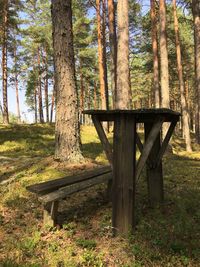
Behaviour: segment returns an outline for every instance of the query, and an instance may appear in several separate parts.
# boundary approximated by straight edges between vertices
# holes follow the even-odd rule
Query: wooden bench
[[[64,199],[68,196],[72,194],[83,190],[98,184],[109,182],[109,184],[112,179],[112,174],[110,166],[106,166],[95,169],[87,171],[79,174],[56,179],[41,183],[31,185],[25,188],[29,191],[38,195],[39,200],[43,203],[44,209],[44,225],[54,226],[57,224],[57,220],[58,206],[60,200]]]

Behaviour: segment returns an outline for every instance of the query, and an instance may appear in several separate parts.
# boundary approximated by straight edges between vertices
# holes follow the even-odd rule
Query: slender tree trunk
[[[0,103],[0,110],[3,118],[3,110],[1,102]]]
[[[95,80],[94,83],[94,109],[97,109],[97,86]]]
[[[152,30],[151,28],[152,36],[152,41],[153,59],[153,84],[154,100],[154,104],[156,108],[159,108],[160,106],[160,95],[159,76],[159,72],[158,53],[158,49],[157,30],[157,22],[155,6],[155,0],[150,0],[151,8],[151,24]]]
[[[40,49],[38,46],[38,52],[37,56],[38,64],[38,99],[39,109],[39,113],[40,123],[44,123],[43,107],[42,95],[42,91],[41,76],[40,60]]]
[[[117,87],[117,43],[116,28],[115,15],[115,11],[114,0],[108,0],[108,13],[109,31],[109,38],[110,48],[111,58],[110,56],[111,63],[110,61],[111,67],[111,81],[113,100],[113,108],[115,108],[115,98]]]
[[[50,123],[52,123],[53,119],[54,104],[55,102],[55,81],[53,81],[53,90],[51,100],[51,104],[50,119]]]
[[[55,135],[56,141],[55,158],[61,161],[74,162],[78,162],[83,159],[80,149],[80,131],[78,121],[79,120],[78,113],[77,93],[75,79],[75,65],[73,45],[72,13],[71,4],[71,0],[52,0],[52,14],[53,36],[54,59],[55,63],[55,71],[56,77],[55,81],[56,91],[56,122]]]
[[[199,145],[200,143],[200,7],[199,0],[192,0],[192,7],[194,22],[194,33],[195,53],[195,70],[196,90],[195,99],[196,97],[196,101],[195,114],[196,112],[195,121],[195,129],[196,141]]]
[[[21,123],[20,105],[19,100],[19,94],[18,83],[18,79],[17,64],[17,49],[15,45],[14,50],[14,56],[15,72],[15,86],[16,96],[17,112],[17,119],[18,123]]]
[[[174,21],[175,37],[176,47],[177,61],[178,75],[179,79],[179,83],[181,99],[182,116],[183,126],[183,132],[185,140],[186,145],[186,149],[189,153],[190,152],[192,151],[191,144],[190,132],[189,123],[189,116],[186,102],[185,93],[185,87],[183,75],[183,71],[181,55],[181,50],[179,33],[179,29],[177,13],[176,6],[176,0],[173,0],[173,5]]]
[[[2,82],[3,100],[3,123],[5,124],[9,124],[8,104],[7,87],[7,78],[8,80],[7,73],[7,52],[8,26],[8,0],[6,0],[4,1],[3,10],[3,31],[2,54]]]
[[[49,107],[48,92],[48,82],[49,84],[48,77],[48,57],[47,50],[48,49],[44,48],[44,58],[43,56],[44,64],[45,72],[44,83],[45,99],[46,115],[46,121],[48,124],[49,120]]]
[[[102,0],[103,17],[102,22],[102,39],[103,55],[103,61],[104,77],[105,90],[106,100],[106,108],[108,111],[109,107],[109,97],[108,86],[107,69],[107,64],[106,47],[106,0]]]
[[[161,0],[159,1],[160,3],[159,7],[160,9],[160,47],[161,73],[161,104],[163,108],[169,108],[169,78],[168,59],[167,41],[166,26],[166,11],[165,0]]]
[[[129,29],[128,4],[128,0],[118,0],[117,7],[117,15],[118,35],[118,39],[117,60],[117,84],[116,101],[116,105],[115,105],[117,109],[129,109],[130,107],[130,89],[129,62]]]
[[[105,51],[103,45],[103,38],[106,38],[102,35],[106,33],[103,32],[104,29],[102,29],[101,10],[101,6],[102,0],[96,0],[96,5],[97,19],[97,23],[98,41],[98,52],[99,70],[100,89],[101,99],[101,108],[105,110],[107,109],[107,99],[106,101],[107,96],[106,89],[107,91],[107,86],[106,82],[107,78],[106,76],[105,59],[105,54],[104,56]]]

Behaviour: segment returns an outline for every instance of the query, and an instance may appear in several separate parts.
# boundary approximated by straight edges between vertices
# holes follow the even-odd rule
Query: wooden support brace
[[[142,153],[138,161],[136,169],[136,179],[137,181],[139,177],[146,162],[150,153],[154,143],[157,137],[160,132],[162,126],[163,120],[164,119],[158,118],[160,119],[156,120],[152,128],[144,145]]]
[[[102,144],[104,150],[106,154],[108,160],[111,165],[112,168],[113,165],[113,154],[112,150],[113,150],[111,145],[108,140],[103,128],[102,124],[101,123],[95,115],[93,115],[92,118],[94,124],[99,137]]]
[[[169,142],[175,127],[177,123],[177,121],[172,121],[166,135],[164,140],[163,141],[159,152],[153,165],[154,165],[154,167],[158,166],[162,160],[162,158],[166,150],[167,146]]]
[[[136,143],[140,152],[141,154],[143,150],[143,145],[137,132],[136,135]]]
[[[55,227],[55,226],[57,223],[57,217],[59,201],[54,201],[50,203],[44,205],[43,224],[50,227]]]

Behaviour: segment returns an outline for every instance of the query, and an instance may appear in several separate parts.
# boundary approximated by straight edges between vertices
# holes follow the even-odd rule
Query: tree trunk
[[[7,78],[8,80],[7,73],[7,48],[8,30],[8,1],[6,0],[4,1],[3,18],[3,28],[2,53],[2,82],[3,100],[3,123],[5,124],[9,124],[8,104],[7,87]]]
[[[96,4],[97,20],[97,24],[98,42],[98,52],[99,70],[100,89],[101,99],[101,108],[105,110],[107,109],[107,92],[106,94],[107,87],[106,80],[107,82],[105,63],[105,51],[103,45],[103,43],[105,36],[102,36],[105,34],[104,29],[104,25],[102,28],[101,11],[101,6],[102,0],[96,0]]]
[[[20,111],[19,96],[18,81],[18,77],[17,62],[17,51],[16,51],[17,49],[15,45],[14,50],[14,56],[15,72],[15,86],[16,96],[17,112],[17,119],[18,123],[21,123],[21,116]]]
[[[150,0],[151,8],[151,24],[152,30],[151,28],[152,36],[152,42],[153,60],[153,84],[154,100],[154,104],[156,108],[159,108],[160,106],[160,98],[159,73],[158,53],[158,49],[157,30],[157,22],[155,6],[155,0]]]
[[[53,90],[51,100],[51,106],[50,119],[50,123],[52,123],[53,119],[54,104],[55,102],[55,81],[53,81]]]
[[[43,107],[42,94],[41,76],[40,60],[40,48],[38,47],[37,59],[38,61],[38,99],[39,109],[39,113],[40,123],[44,123]]]
[[[117,86],[116,99],[116,103],[115,105],[117,109],[129,109],[130,107],[130,84],[129,77],[130,79],[129,72],[129,27],[128,6],[128,0],[118,0],[117,7],[117,17],[118,33],[117,66]]]
[[[183,132],[185,140],[186,145],[186,149],[189,153],[190,152],[192,151],[191,144],[190,132],[189,123],[189,117],[186,100],[185,93],[185,87],[183,75],[182,61],[181,56],[181,49],[180,44],[179,29],[178,20],[176,6],[176,0],[173,0],[173,5],[174,21],[175,37],[176,47],[177,61],[178,75],[179,79],[179,83],[181,99],[182,116],[183,126]]]
[[[104,77],[105,88],[106,102],[106,110],[109,110],[109,99],[108,86],[107,69],[107,64],[106,47],[106,0],[102,0],[103,15],[102,24],[102,39],[103,55],[103,61]]]
[[[192,7],[194,22],[194,33],[195,53],[195,74],[196,88],[195,93],[196,103],[195,111],[196,115],[195,124],[195,129],[196,141],[199,145],[200,143],[200,7],[199,0],[192,0]]]
[[[113,108],[115,108],[115,98],[117,87],[117,43],[116,28],[115,15],[115,11],[114,0],[108,0],[108,13],[109,31],[109,36],[110,50],[111,56],[110,58],[111,62],[110,61],[111,69],[111,82],[112,92],[113,98],[112,96],[113,102]]]
[[[55,81],[56,91],[56,122],[55,135],[56,141],[55,158],[61,161],[74,162],[78,162],[83,159],[80,149],[80,133],[78,121],[78,112],[77,93],[75,79],[75,65],[73,45],[72,15],[71,0],[52,0],[52,14],[53,36],[54,59],[55,63],[55,71],[56,77]]]
[[[167,40],[166,27],[166,13],[165,0],[160,0],[160,6],[159,4],[160,12],[160,47],[161,73],[161,106],[164,108],[169,108],[169,79],[168,60]]]
[[[45,47],[44,52],[44,64],[45,72],[44,83],[45,99],[46,115],[46,121],[48,124],[49,120],[49,107],[48,92],[48,81],[49,83],[48,78],[48,57],[47,50]]]

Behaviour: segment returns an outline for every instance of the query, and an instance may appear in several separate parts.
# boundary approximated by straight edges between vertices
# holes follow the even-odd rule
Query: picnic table
[[[180,113],[174,111],[169,109],[139,109],[135,110],[87,110],[82,113],[91,115],[95,127],[113,172],[112,189],[112,226],[114,230],[114,233],[128,234],[130,230],[134,228],[135,224],[135,197],[136,183],[144,167],[147,166],[148,197],[151,204],[159,203],[163,202],[164,197],[162,165],[162,159],[177,122],[179,121]],[[103,121],[114,121],[113,147],[109,142],[102,124]],[[145,132],[144,137],[145,141],[142,143],[137,132],[137,123],[143,123]],[[169,122],[169,128],[163,140],[161,138],[162,126],[164,122]],[[136,145],[137,145],[141,153],[138,161],[136,163]]]

